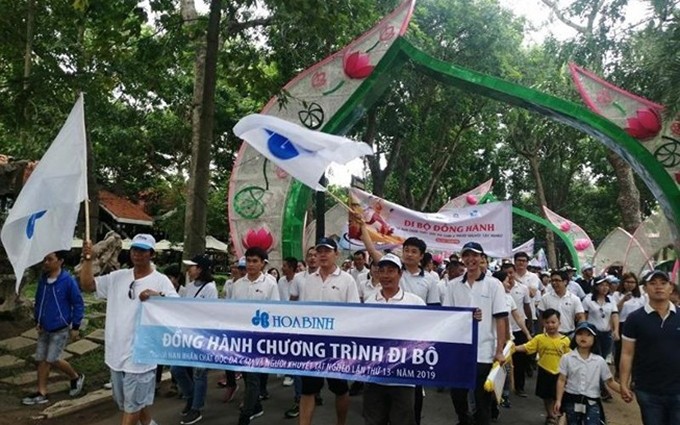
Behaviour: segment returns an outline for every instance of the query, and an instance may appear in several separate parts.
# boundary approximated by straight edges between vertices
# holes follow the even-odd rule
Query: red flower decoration
[[[657,136],[662,128],[661,117],[657,111],[649,108],[643,108],[636,111],[636,115],[627,119],[627,125],[625,129],[626,132],[633,137],[639,140],[648,140]]]
[[[571,223],[567,221],[560,223],[560,230],[564,232],[568,232],[571,228]]]
[[[344,72],[349,78],[356,79],[363,79],[369,76],[375,67],[370,64],[370,58],[368,54],[362,53],[357,51],[349,55],[346,59],[344,65]]]
[[[680,121],[674,121],[671,125],[671,131],[674,135],[679,136],[680,136]]]
[[[392,25],[388,25],[382,29],[379,38],[379,40],[383,42],[389,40],[393,38],[395,34],[395,30],[393,26]]]
[[[610,91],[606,89],[602,89],[597,93],[596,98],[596,102],[601,105],[605,106],[611,104],[613,100],[613,97]]]
[[[470,205],[476,205],[478,202],[478,200],[476,196],[472,194],[466,196],[466,202]]]
[[[325,86],[327,83],[326,73],[322,71],[318,72],[316,72],[312,77],[312,79],[311,83],[313,88],[319,88]]]
[[[242,241],[243,245],[246,249],[253,247],[258,247],[263,249],[266,251],[270,250],[274,242],[273,236],[271,234],[266,228],[261,228],[256,230],[254,229],[249,229],[244,237]]]

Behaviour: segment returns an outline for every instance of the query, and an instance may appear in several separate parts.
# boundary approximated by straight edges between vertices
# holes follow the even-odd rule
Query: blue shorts
[[[141,373],[132,373],[116,371],[111,371],[112,394],[114,400],[120,409],[126,413],[134,413],[138,412],[144,408],[153,404],[154,398],[155,388],[156,368],[149,371]]]
[[[69,340],[70,332],[70,328],[67,326],[57,331],[51,332],[39,330],[35,357],[36,361],[40,362],[45,361],[49,363],[54,363],[59,359],[65,347]]]

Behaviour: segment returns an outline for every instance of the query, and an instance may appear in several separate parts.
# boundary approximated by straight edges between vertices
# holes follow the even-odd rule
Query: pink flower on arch
[[[352,79],[363,79],[367,77],[372,73],[374,66],[370,64],[370,55],[358,51],[351,54],[345,59],[344,66],[344,71],[347,76]]]
[[[326,85],[327,84],[327,80],[326,73],[323,71],[318,71],[312,75],[311,83],[313,88],[317,89]]]
[[[568,232],[571,228],[571,223],[567,221],[566,221],[560,224],[560,230],[564,232]]]
[[[246,233],[242,240],[243,246],[247,249],[253,247],[258,247],[263,249],[268,252],[272,247],[274,243],[274,239],[270,231],[265,227],[257,229],[249,229]]]
[[[393,38],[396,32],[394,26],[390,25],[388,25],[383,28],[380,33],[379,40],[383,42],[389,40]]]
[[[675,120],[671,125],[671,132],[676,136],[680,136],[680,120]]]
[[[478,200],[476,196],[472,194],[466,196],[466,202],[470,205],[476,205],[478,202]]]
[[[601,89],[596,95],[596,101],[599,105],[606,106],[612,103],[614,99],[611,93],[608,89]]]
[[[574,243],[574,248],[578,251],[580,252],[585,250],[591,246],[591,242],[587,239],[583,238],[584,239],[577,239]]]
[[[627,119],[627,124],[625,130],[629,135],[639,140],[643,141],[651,139],[657,136],[661,130],[662,126],[660,114],[656,110],[649,108],[641,108],[636,111],[636,115]]]

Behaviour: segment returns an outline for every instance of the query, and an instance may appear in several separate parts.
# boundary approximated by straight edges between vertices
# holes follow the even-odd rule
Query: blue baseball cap
[[[152,235],[148,234],[138,234],[134,236],[131,244],[131,248],[135,248],[145,250],[155,250],[155,243],[156,243],[155,239]]]
[[[596,328],[593,324],[583,321],[585,322],[580,322],[576,327],[574,334],[575,332],[575,334],[582,330],[585,330],[589,332],[594,336],[598,335],[597,334],[597,330]]]
[[[337,251],[338,247],[337,248],[337,243],[332,239],[327,237],[323,237],[318,240],[315,246],[316,248],[320,247],[324,247]]]
[[[464,244],[461,251],[461,255],[468,251],[471,251],[480,254],[484,254],[484,251],[480,243],[474,242],[469,242],[465,244]]]

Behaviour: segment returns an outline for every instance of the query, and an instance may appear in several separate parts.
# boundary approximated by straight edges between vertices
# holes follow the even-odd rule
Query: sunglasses
[[[602,307],[599,308],[601,314],[601,318],[603,318],[603,320],[606,316],[606,315]]]
[[[128,295],[129,299],[134,300],[135,298],[134,288],[134,284],[137,282],[133,280],[130,284],[129,286]]]

